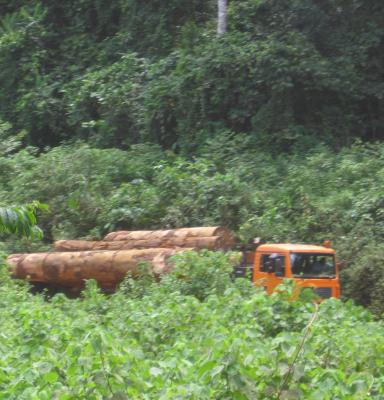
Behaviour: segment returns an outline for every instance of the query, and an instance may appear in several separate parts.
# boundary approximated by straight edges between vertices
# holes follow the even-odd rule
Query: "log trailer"
[[[109,233],[100,241],[67,240],[55,242],[53,251],[45,253],[23,254],[14,254],[9,256],[7,261],[11,268],[11,275],[15,278],[29,280],[32,284],[72,288],[76,291],[82,289],[86,279],[95,279],[100,287],[106,291],[114,291],[127,274],[138,275],[140,263],[145,262],[151,266],[153,272],[158,275],[169,272],[172,268],[171,256],[182,251],[206,249],[217,251],[228,251],[236,247],[234,235],[228,229],[220,227],[196,227],[166,230],[148,231],[122,231]],[[234,276],[250,276],[255,285],[262,286],[269,294],[286,278],[294,279],[301,287],[312,287],[321,298],[340,297],[339,267],[335,259],[335,251],[328,246],[284,244],[261,244],[257,242],[252,244],[252,248],[242,249],[243,256],[241,264],[235,268]]]

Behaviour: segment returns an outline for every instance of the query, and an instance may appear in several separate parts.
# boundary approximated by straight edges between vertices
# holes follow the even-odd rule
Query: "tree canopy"
[[[0,37],[0,119],[11,125],[10,134],[24,133],[24,142],[41,148],[58,145],[64,140],[87,139],[100,146],[126,146],[144,141],[156,142],[165,148],[196,153],[201,143],[227,130],[248,135],[261,145],[284,151],[307,138],[340,146],[357,138],[373,140],[383,138],[383,67],[384,3],[373,0],[288,0],[278,1],[250,0],[228,1],[228,32],[220,38],[216,37],[216,2],[196,0],[150,1],[129,0],[109,1],[18,1],[2,1]]]

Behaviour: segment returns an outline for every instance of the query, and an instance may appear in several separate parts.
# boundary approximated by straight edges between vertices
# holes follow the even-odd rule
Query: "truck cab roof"
[[[302,244],[288,244],[264,244],[257,247],[257,251],[264,252],[294,252],[303,253],[301,252],[312,253],[335,254],[335,250],[327,247],[321,246]]]

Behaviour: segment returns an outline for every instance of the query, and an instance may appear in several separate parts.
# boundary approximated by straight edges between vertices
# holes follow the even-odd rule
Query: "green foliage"
[[[383,264],[384,250],[382,243],[370,244],[366,247],[356,254],[356,259],[352,265],[344,270],[344,296],[355,299],[358,303],[365,306],[377,315],[382,317],[384,313],[384,309],[383,305],[384,301],[384,271]]]
[[[95,143],[101,145],[107,144],[117,146],[123,144],[127,145],[137,142],[141,137],[142,122],[140,116],[140,100],[143,90],[143,82],[146,75],[147,63],[145,59],[141,59],[133,54],[125,54],[121,59],[110,66],[88,73],[73,81],[64,94],[69,103],[68,114],[68,123],[77,132],[78,136],[90,139]]]
[[[171,154],[164,154],[155,146],[147,145],[134,145],[129,151],[92,149],[85,145],[61,146],[39,156],[23,151],[11,157],[4,158],[0,163],[7,172],[0,187],[0,197],[4,202],[12,200],[22,203],[26,202],[31,198],[38,198],[49,205],[51,211],[41,216],[40,223],[48,239],[66,237],[99,236],[107,230],[125,227],[140,228],[223,223],[235,227],[239,222],[239,216],[247,214],[247,207],[252,205],[251,193],[246,182],[242,182],[235,174],[228,174],[218,171],[214,164],[204,159],[196,163],[175,157]]]
[[[239,256],[228,254],[204,251],[199,253],[193,252],[182,253],[173,257],[173,261],[175,266],[171,273],[161,279],[161,286],[167,291],[177,291],[183,295],[192,295],[202,301],[211,295],[222,296],[226,291],[235,286],[231,274],[233,270],[233,266],[239,262]]]
[[[206,140],[217,137],[224,131],[243,133],[257,140],[259,145],[274,151],[292,149],[306,141],[308,147],[316,141],[328,142],[340,147],[356,138],[373,139],[383,138],[382,36],[384,27],[382,23],[383,3],[371,0],[343,1],[286,0],[280,1],[244,0],[229,2],[228,18],[229,32],[218,39],[215,33],[217,1],[188,0],[152,1],[126,0],[110,1],[70,0],[63,4],[59,2],[20,1],[4,4],[0,22],[0,119],[11,124],[13,135],[24,130],[26,143],[42,148],[59,144],[64,140],[86,138],[100,146],[127,146],[144,141],[155,142],[169,149],[176,149],[188,154],[197,153]]]
[[[25,132],[21,132],[16,135],[11,135],[11,126],[9,123],[5,123],[0,120],[0,141],[1,139],[0,148],[0,156],[6,156],[12,153],[21,148],[22,144],[21,140],[25,134]]]
[[[317,312],[312,302],[288,301],[284,292],[268,296],[241,279],[232,282],[227,271],[228,262],[223,255],[207,253],[200,256],[190,253],[175,260],[177,274],[185,274],[180,287],[166,280],[159,283],[146,280],[147,290],[139,296],[125,287],[109,298],[99,292],[94,282],[88,282],[83,299],[71,300],[60,294],[47,301],[38,295],[31,295],[25,287],[12,280],[2,271],[0,277],[1,336],[0,383],[0,399],[40,399],[166,399],[175,398],[206,399],[288,399],[293,398],[320,399],[381,399],[384,393],[381,356],[384,346],[382,323],[373,321],[372,316],[361,308],[334,299],[322,302]],[[215,283],[208,290],[205,279],[209,276]],[[205,293],[200,301],[193,294]],[[209,272],[203,273],[204,262]],[[313,318],[310,328],[305,328]]]
[[[34,238],[41,238],[43,234],[42,230],[37,226],[36,213],[37,210],[47,210],[47,205],[38,202],[34,202],[20,207],[0,207],[0,233],[17,234],[15,235]]]
[[[215,5],[213,0],[172,0],[165,3],[160,0],[155,0],[143,3],[141,0],[125,0],[121,2],[121,30],[118,35],[124,35],[128,45],[140,53],[155,57],[167,54],[177,43],[180,38],[183,34],[183,26],[190,24],[201,25],[213,16],[215,11]]]
[[[37,198],[49,205],[50,212],[41,216],[40,223],[49,241],[53,235],[71,237],[99,234],[91,231],[97,227],[97,218],[104,208],[109,196],[119,186],[122,181],[138,179],[147,177],[150,172],[152,165],[163,156],[156,146],[137,145],[133,147],[131,153],[118,150],[104,150],[92,149],[85,145],[75,145],[66,147],[56,148],[48,153],[36,156],[27,151],[23,151],[3,161],[9,173],[4,179],[2,198],[6,201],[12,200],[22,203],[27,202],[31,198]]]
[[[228,11],[228,33],[217,39],[215,32],[217,1],[187,0],[158,1],[119,0],[112,2],[103,0],[47,1],[0,0],[0,204],[29,204],[34,198],[48,204],[51,211],[40,216],[46,243],[7,240],[0,249],[19,251],[35,249],[60,238],[99,237],[109,230],[124,228],[150,228],[218,224],[233,228],[243,241],[257,235],[275,241],[320,242],[325,238],[331,239],[350,271],[344,274],[345,294],[381,314],[384,310],[379,301],[380,279],[372,279],[371,286],[361,287],[358,278],[379,261],[384,227],[382,194],[384,149],[380,144],[363,145],[355,140],[383,139],[384,125],[382,72],[384,64],[382,48],[384,2],[372,0],[278,0],[230,0]],[[9,226],[16,215],[2,213]],[[13,225],[12,232],[27,232],[27,228]]]
[[[384,312],[379,296],[382,286],[376,274],[370,273],[372,280],[362,278],[365,270],[379,264],[381,240],[384,234],[384,217],[382,211],[382,192],[384,172],[384,148],[381,144],[369,145],[356,144],[337,153],[323,147],[314,148],[313,152],[305,155],[273,155],[256,150],[250,141],[230,133],[222,133],[219,142],[210,139],[201,149],[202,156],[192,161],[148,144],[134,145],[127,151],[112,149],[95,149],[80,143],[59,147],[37,156],[31,149],[5,155],[0,158],[0,201],[4,204],[25,204],[36,198],[47,204],[50,211],[39,216],[39,225],[44,230],[45,243],[8,240],[1,244],[1,250],[16,252],[46,250],[48,243],[58,239],[99,238],[108,231],[119,229],[150,229],[170,227],[209,225],[223,225],[233,229],[240,239],[245,242],[254,237],[263,237],[266,241],[279,242],[320,243],[325,239],[330,239],[344,263],[343,288],[344,295],[373,309],[378,315]]]

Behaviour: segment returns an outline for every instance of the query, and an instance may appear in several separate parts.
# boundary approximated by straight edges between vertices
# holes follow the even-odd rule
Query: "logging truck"
[[[312,288],[321,298],[340,297],[340,285],[339,274],[340,264],[336,262],[335,255],[335,251],[329,247],[329,241],[322,246],[299,244],[264,244],[258,245],[254,251],[244,251],[242,262],[235,269],[235,276],[249,276],[255,285],[262,286],[270,295],[278,285],[286,278],[292,279],[301,287],[305,287]]]
[[[27,279],[34,284],[71,288],[75,290],[81,290],[88,279],[96,280],[100,288],[109,291],[114,291],[128,273],[134,276],[138,276],[140,263],[145,262],[151,267],[154,274],[159,275],[169,272],[172,268],[172,256],[182,251],[206,249],[217,251],[229,251],[236,247],[235,237],[228,229],[220,227],[196,227],[165,230],[147,231],[121,231],[109,233],[101,241],[63,240],[55,242],[53,252],[10,255],[7,260],[13,277],[19,279]],[[302,287],[312,287],[321,298],[340,297],[339,268],[335,260],[335,251],[327,246],[283,244],[266,244],[254,243],[252,249],[242,250],[243,256],[241,264],[235,268],[234,276],[250,275],[255,285],[262,286],[269,294],[286,278],[292,278]]]

